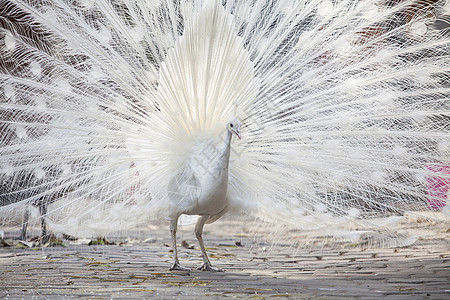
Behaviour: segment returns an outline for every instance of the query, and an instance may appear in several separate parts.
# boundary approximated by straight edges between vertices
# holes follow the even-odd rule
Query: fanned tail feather
[[[447,206],[450,182],[450,62],[448,29],[437,29],[436,21],[449,11],[446,1],[424,2],[375,3],[371,1],[184,1],[123,1],[38,2],[28,1],[7,2],[2,7],[0,35],[0,141],[1,217],[5,224],[27,205],[50,204],[46,217],[53,229],[77,235],[111,232],[166,217],[171,208],[167,188],[171,179],[182,171],[183,163],[191,151],[198,151],[198,140],[203,137],[216,141],[209,146],[217,147],[229,119],[234,116],[242,120],[242,139],[232,143],[228,194],[232,212],[236,211],[305,230],[335,229],[333,235],[343,235],[338,228],[349,230],[351,236],[360,238],[364,233],[354,231],[355,224],[374,233],[383,222],[379,220],[399,221],[407,212],[430,217],[429,210],[442,210],[438,219],[448,222]],[[398,245],[411,243],[414,239],[392,242]],[[383,229],[396,230],[391,223]]]

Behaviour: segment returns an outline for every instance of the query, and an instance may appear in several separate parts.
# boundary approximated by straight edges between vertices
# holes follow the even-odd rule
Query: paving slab
[[[301,242],[275,244],[262,242],[263,238],[236,234],[242,231],[242,223],[227,221],[224,225],[217,221],[205,234],[205,240],[212,263],[226,270],[225,272],[203,272],[195,269],[202,261],[199,246],[188,249],[180,246],[180,261],[184,266],[192,268],[190,272],[169,271],[172,255],[168,230],[166,224],[136,231],[123,232],[113,238],[116,244],[92,246],[65,242],[67,246],[19,248],[13,238],[17,231],[5,229],[5,241],[13,246],[0,248],[0,299],[67,299],[74,298],[107,299],[115,298],[120,299],[220,299],[231,298],[254,299],[405,299],[450,299],[450,256],[448,229],[440,228],[434,236],[430,234],[413,246],[392,249],[324,248],[317,249],[293,247],[294,243],[300,246]],[[192,229],[188,226],[179,233],[179,243],[184,240],[189,245],[197,245]],[[298,232],[285,232],[286,237],[298,238]]]

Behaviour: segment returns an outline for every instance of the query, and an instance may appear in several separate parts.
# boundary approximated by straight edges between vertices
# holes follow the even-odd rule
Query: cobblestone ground
[[[168,271],[172,254],[168,246],[170,239],[166,225],[144,230],[125,232],[115,239],[116,244],[91,246],[74,242],[65,246],[22,248],[11,238],[18,233],[5,229],[5,242],[14,246],[0,248],[0,299],[33,298],[95,298],[205,299],[239,298],[252,299],[334,299],[345,298],[376,299],[450,299],[450,259],[447,224],[439,229],[439,234],[429,234],[415,245],[403,248],[385,249],[362,249],[351,247],[336,247],[332,250],[293,247],[293,243],[265,244],[261,242],[256,244],[254,237],[242,235],[242,223],[229,221],[219,222],[206,227],[205,238],[212,264],[227,271],[220,273],[204,272],[194,269],[202,263],[200,252],[194,237],[190,227],[183,228],[179,237],[181,255],[180,260],[184,266],[194,268],[191,272]]]

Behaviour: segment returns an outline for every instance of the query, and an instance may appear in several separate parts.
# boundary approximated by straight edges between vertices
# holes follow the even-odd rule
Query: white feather
[[[445,33],[434,28],[430,14],[440,17],[445,8],[438,5],[433,9],[406,1],[391,5],[369,1],[199,1],[123,1],[39,2],[15,1],[8,10],[27,13],[22,19],[6,19],[6,28],[0,28],[1,47],[0,70],[0,138],[1,218],[7,222],[12,207],[37,201],[54,202],[46,217],[54,229],[82,234],[106,233],[170,216],[184,210],[169,200],[169,186],[172,179],[187,170],[196,174],[213,169],[212,165],[201,166],[193,160],[201,157],[203,149],[211,148],[213,156],[223,145],[223,133],[228,120],[234,116],[242,120],[241,139],[232,142],[227,185],[220,186],[232,213],[241,212],[301,229],[336,228],[354,222],[368,229],[380,223],[372,218],[392,220],[411,210],[418,214],[429,210],[426,181],[440,177],[449,189],[450,174],[425,168],[430,162],[449,167],[450,115],[448,79],[450,72],[449,40]],[[202,192],[214,184],[209,178],[201,177]],[[217,212],[212,201],[203,211]],[[33,28],[35,35],[30,37],[28,28]]]

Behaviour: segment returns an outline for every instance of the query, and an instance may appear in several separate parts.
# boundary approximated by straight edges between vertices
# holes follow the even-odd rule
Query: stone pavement
[[[106,298],[129,299],[143,298],[154,299],[214,299],[233,298],[256,299],[332,299],[347,298],[370,299],[450,299],[450,257],[447,225],[436,235],[429,235],[410,247],[390,249],[361,249],[349,246],[336,247],[332,250],[293,247],[293,243],[268,244],[261,242],[255,243],[255,237],[243,235],[241,224],[230,221],[220,222],[205,227],[205,241],[213,265],[226,269],[223,273],[202,272],[194,268],[203,262],[191,227],[183,228],[179,235],[179,243],[186,240],[185,247],[180,247],[182,265],[195,269],[189,272],[168,271],[171,262],[170,241],[167,225],[134,232],[126,232],[117,237],[115,245],[90,246],[86,244],[38,248],[0,247],[0,299],[34,298],[38,299],[49,298],[58,299],[79,298],[102,299]],[[11,244],[13,232],[5,230],[6,242]]]

